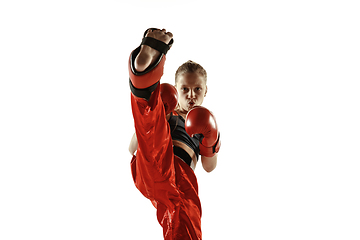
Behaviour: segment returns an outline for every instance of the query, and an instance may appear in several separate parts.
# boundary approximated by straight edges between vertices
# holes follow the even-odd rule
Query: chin
[[[192,105],[194,106],[189,106],[188,108],[188,112],[189,111],[194,108],[199,106],[201,105]]]

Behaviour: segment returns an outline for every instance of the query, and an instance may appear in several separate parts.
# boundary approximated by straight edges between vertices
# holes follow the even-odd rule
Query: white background
[[[360,33],[360,10],[355,1],[263,1],[207,1],[203,0],[179,1],[121,1],[78,1],[9,1],[0,2],[0,196],[0,239],[162,239],[162,230],[156,219],[155,211],[150,202],[139,193],[132,182],[128,144],[134,131],[130,103],[127,66],[129,53],[140,43],[144,30],[149,27],[165,28],[174,34],[175,43],[168,54],[162,82],[174,83],[174,74],[178,66],[190,59],[203,65],[208,71],[208,93],[203,105],[214,112],[221,132],[222,144],[217,167],[212,173],[207,173],[198,165],[196,172],[203,209],[202,226],[204,240],[221,239],[261,240],[268,239],[360,239],[360,106]]]

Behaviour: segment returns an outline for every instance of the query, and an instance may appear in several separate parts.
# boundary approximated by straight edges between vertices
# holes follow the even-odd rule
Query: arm
[[[213,157],[207,157],[203,155],[201,155],[201,159],[202,165],[205,171],[209,173],[215,169],[217,165],[217,154],[218,156],[217,152]]]
[[[129,149],[130,154],[132,154],[133,155],[137,149],[138,145],[138,143],[137,138],[135,133],[134,133],[130,142]]]

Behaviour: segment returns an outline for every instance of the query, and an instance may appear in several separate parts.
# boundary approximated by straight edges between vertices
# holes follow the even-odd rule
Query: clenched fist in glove
[[[186,117],[185,124],[185,128],[187,133],[191,136],[195,134],[202,134],[203,136],[200,142],[200,155],[207,157],[212,157],[219,151],[220,147],[220,136],[215,118],[213,114],[209,110],[204,107],[199,106],[194,108],[188,112]]]

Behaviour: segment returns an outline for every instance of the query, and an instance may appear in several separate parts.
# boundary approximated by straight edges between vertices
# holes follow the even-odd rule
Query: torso
[[[186,133],[185,128],[185,120],[186,115],[180,113],[174,112],[170,114],[168,121],[170,126],[172,139],[173,139],[173,145],[185,151],[189,156],[185,157],[188,159],[186,161],[183,159],[194,171],[195,168],[198,160],[199,154],[199,141],[201,136],[197,134],[196,134],[192,137],[191,137]],[[191,160],[189,158],[190,156]]]
[[[180,141],[176,140],[173,140],[173,145],[181,148],[185,150],[189,155],[192,159],[190,166],[194,171],[197,164],[197,160],[195,152],[188,146],[184,143]]]

